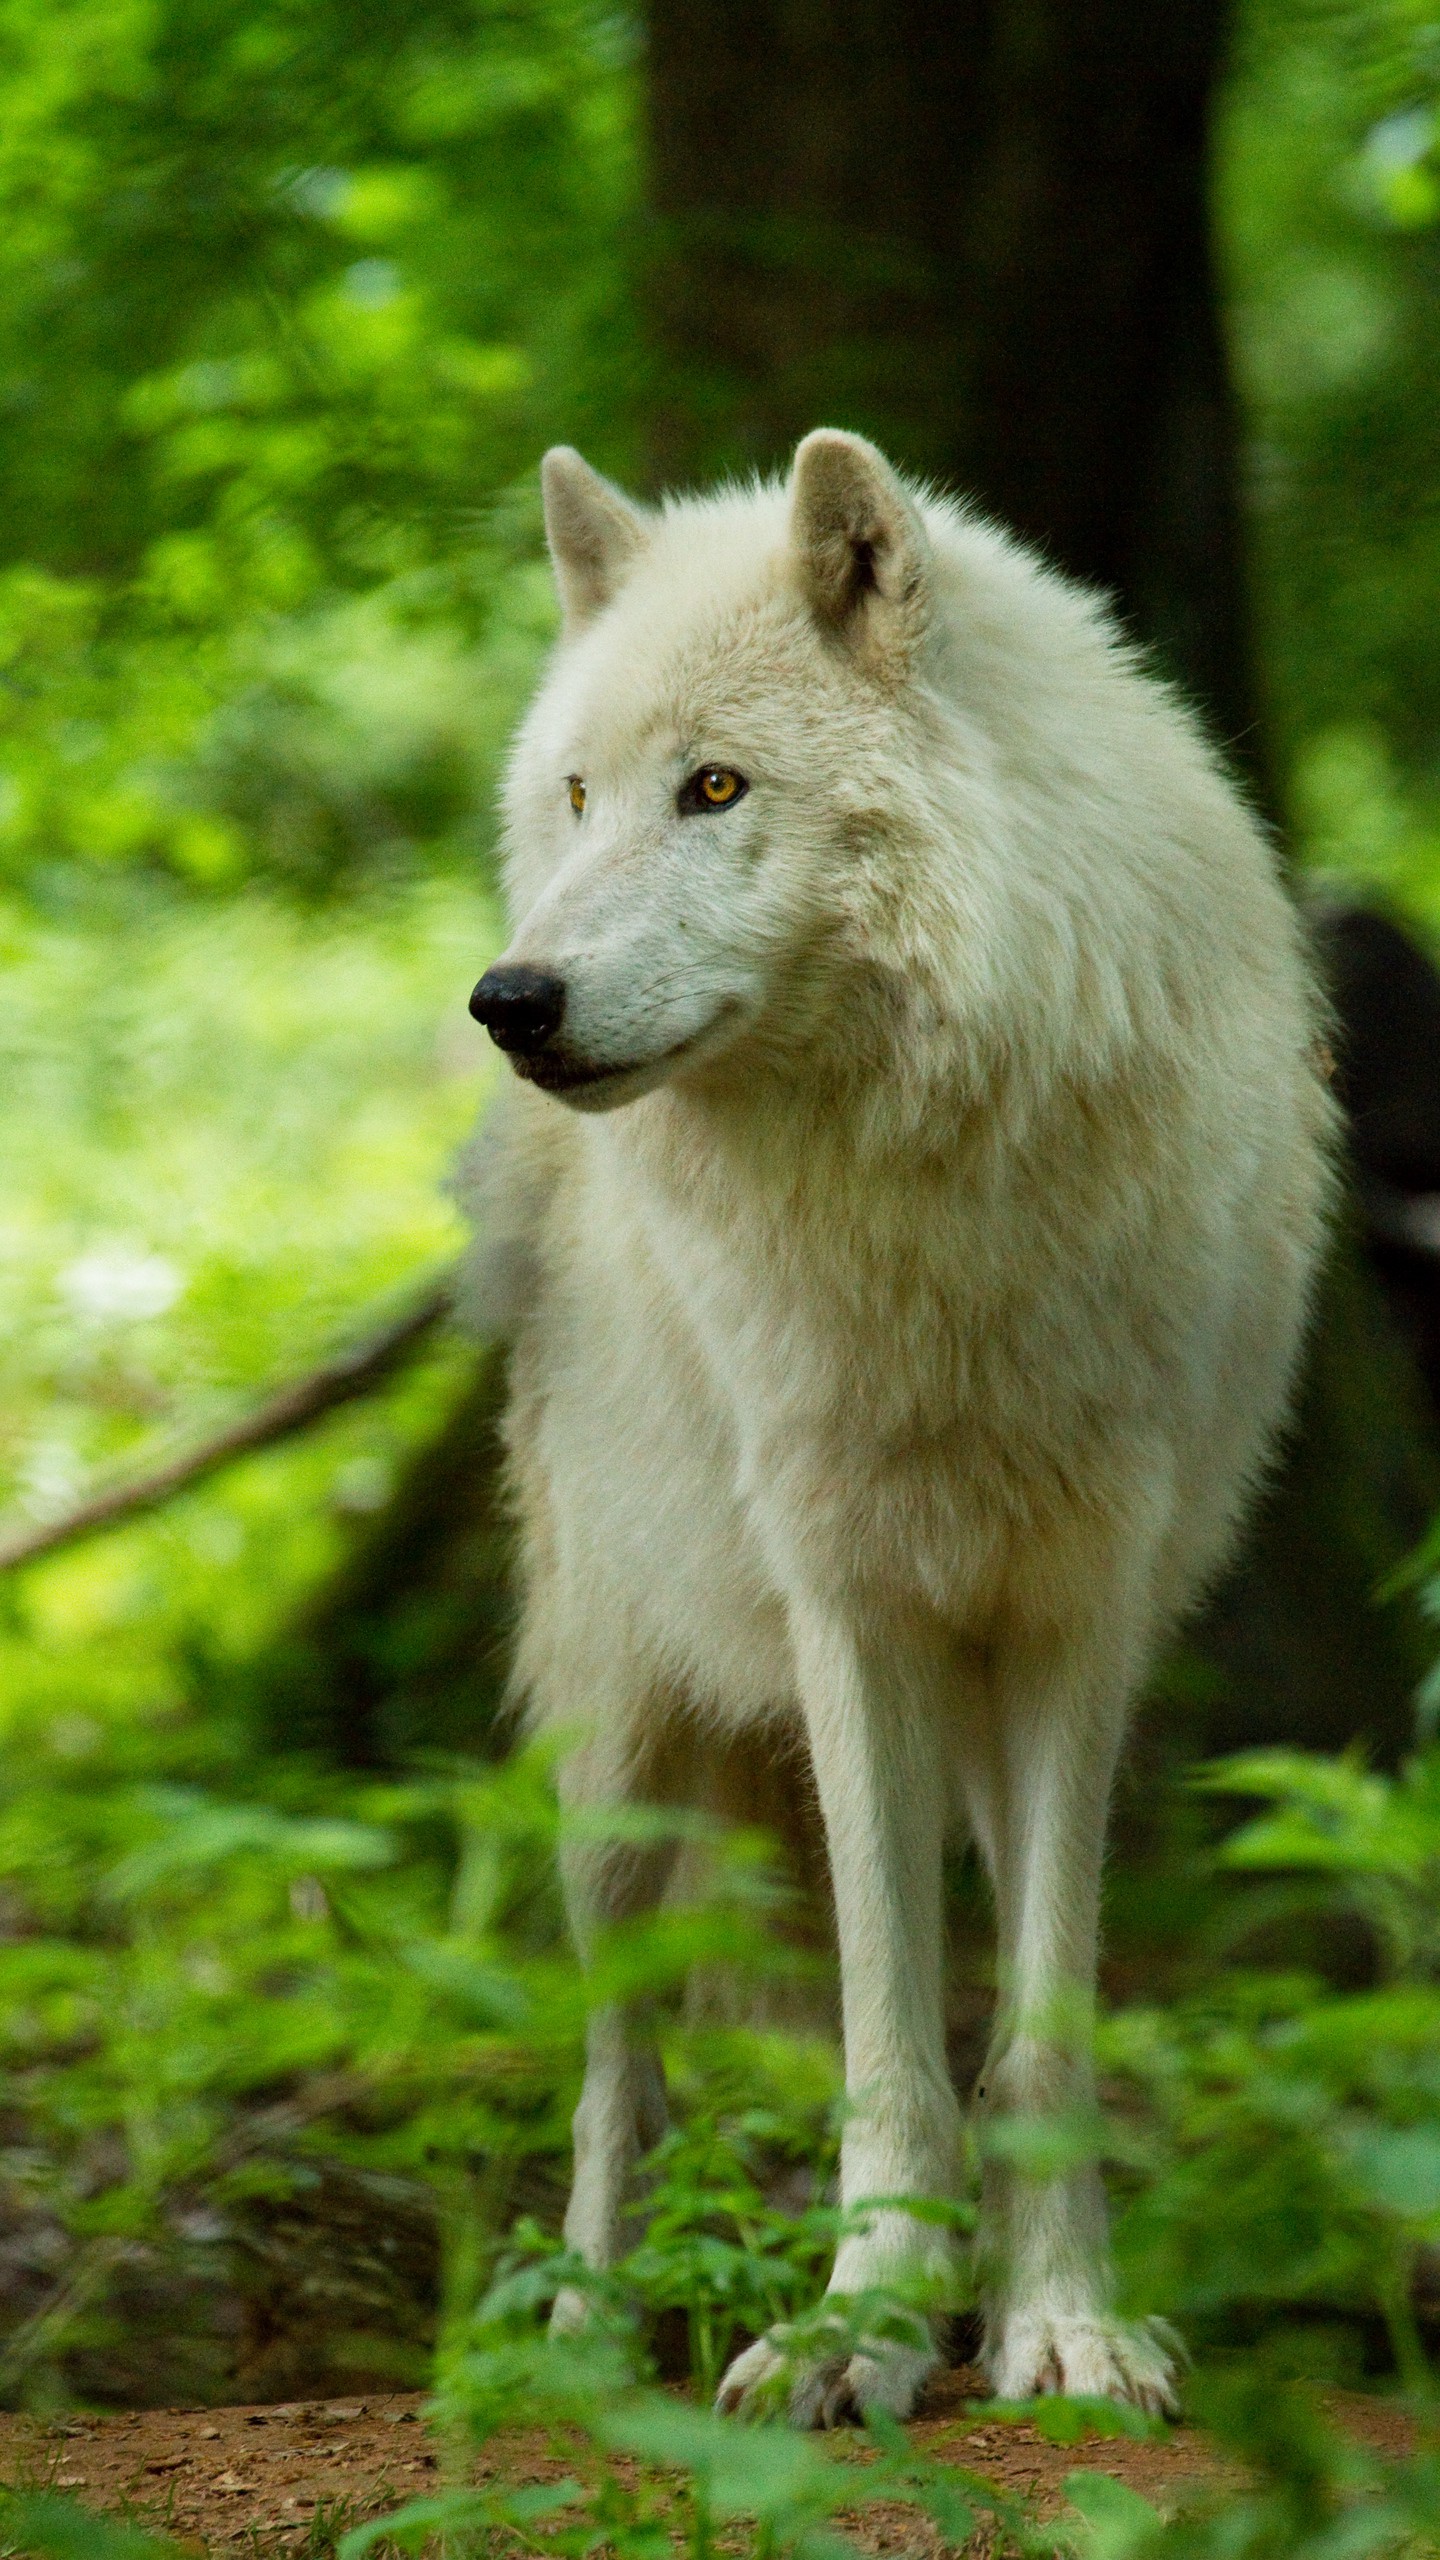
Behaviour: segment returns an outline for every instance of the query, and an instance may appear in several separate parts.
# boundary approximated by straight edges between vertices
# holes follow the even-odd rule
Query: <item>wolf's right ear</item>
[[[851,647],[859,661],[882,684],[902,681],[924,639],[931,620],[931,552],[918,509],[880,450],[856,434],[821,428],[805,438],[796,451],[791,481],[792,541],[803,589],[819,622]]]
[[[646,517],[620,490],[592,469],[575,449],[558,445],[545,453],[541,468],[546,536],[568,630],[580,630],[610,601],[633,561],[649,539]]]

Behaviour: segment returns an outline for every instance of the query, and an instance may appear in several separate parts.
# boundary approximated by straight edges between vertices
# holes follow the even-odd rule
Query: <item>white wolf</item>
[[[961,508],[914,491],[858,436],[822,429],[800,444],[789,480],[641,510],[566,448],[545,458],[544,499],[565,632],[514,750],[506,801],[512,940],[471,1001],[520,1074],[503,1195],[525,1200],[531,1275],[516,1341],[509,1441],[524,1553],[518,1680],[541,1724],[586,1729],[566,1783],[584,1801],[675,1795],[704,1736],[758,1727],[804,1735],[821,1808],[839,1933],[846,2079],[842,2199],[953,2193],[961,2124],[942,2043],[942,1844],[968,1825],[995,1890],[1002,1997],[982,2105],[1031,2112],[1085,2102],[1103,1830],[1125,1715],[1156,1647],[1222,1560],[1283,1411],[1326,1217],[1333,1135],[1310,971],[1266,841],[1181,704],[1139,665],[1100,604]],[[1100,2187],[1089,2171],[1040,2183],[994,2174],[986,2199],[986,2361],[1000,2394],[1069,2390],[1164,2406],[1172,2384],[1163,2338],[1110,2312]],[[618,2251],[629,2171],[664,2119],[656,2069],[618,2015],[593,2024],[566,2234],[597,2267]],[[791,2411],[808,2422],[913,2405],[934,2351],[880,2342],[792,2376]],[[842,2295],[948,2267],[946,2234],[892,2204],[841,2243],[831,2284]],[[566,1884],[576,1937],[665,1890],[665,1857],[615,1849],[571,1856]],[[730,2367],[720,2401],[735,2408],[776,2382],[779,2351],[762,2339]]]

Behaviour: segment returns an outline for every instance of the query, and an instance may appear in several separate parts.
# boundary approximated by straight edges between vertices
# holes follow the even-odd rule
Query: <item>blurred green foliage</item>
[[[635,329],[623,285],[633,177],[633,29],[584,0],[499,9],[417,0],[380,8],[349,0],[17,3],[0,16],[0,650],[0,861],[13,877],[58,861],[160,864],[202,884],[229,884],[259,866],[311,886],[469,834],[477,797],[549,626],[549,592],[535,573],[534,454],[560,422],[614,461]]]
[[[1237,12],[1234,61],[1218,129],[1217,224],[1246,436],[1253,595],[1269,715],[1306,857],[1338,884],[1390,898],[1433,935],[1440,933],[1440,655],[1434,642],[1440,593],[1440,482],[1435,439],[1436,384],[1440,382],[1440,23],[1426,0],[1251,0]]]
[[[279,896],[187,900],[143,880],[105,885],[65,912],[16,903],[1,923],[7,1003],[0,1017],[0,1061],[9,1105],[0,1137],[0,1486],[11,1517],[62,1511],[90,1482],[188,1440],[313,1360],[459,1249],[462,1222],[439,1186],[491,1075],[463,995],[495,943],[492,905],[474,887],[442,876],[308,913]],[[452,1404],[466,1355],[444,1344],[390,1388],[149,1519],[0,1586],[0,1719],[45,1717],[80,1780],[90,1743],[128,1718],[203,1713],[217,1729],[238,1706],[242,1669],[385,1500],[406,1452]]]
[[[618,310],[616,254],[630,159],[625,22],[569,0],[493,10],[442,0],[160,0],[147,6],[73,0],[59,11],[20,3],[5,10],[0,76],[6,104],[0,306],[8,432],[0,481],[5,522],[25,528],[25,556],[58,575],[136,578],[156,614],[209,630],[255,603],[291,609],[332,577],[347,585],[450,559],[458,518],[529,464],[537,419],[595,373],[589,343]]]

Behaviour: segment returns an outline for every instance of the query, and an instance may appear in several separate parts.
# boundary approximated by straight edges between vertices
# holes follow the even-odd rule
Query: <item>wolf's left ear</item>
[[[880,682],[898,682],[908,672],[931,620],[931,553],[918,510],[884,456],[863,437],[837,430],[819,429],[807,436],[796,450],[791,481],[792,539],[802,584],[816,618],[850,645],[862,663]]]
[[[646,516],[622,492],[593,469],[574,448],[558,445],[545,453],[541,468],[546,535],[568,630],[581,629],[611,600],[632,563],[649,540]]]

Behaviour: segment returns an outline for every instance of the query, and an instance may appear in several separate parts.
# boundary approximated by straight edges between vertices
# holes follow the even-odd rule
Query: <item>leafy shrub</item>
[[[636,2560],[678,2533],[699,2553],[720,2533],[762,2553],[835,2554],[841,2516],[877,2499],[915,2505],[954,2543],[981,2529],[1025,2549],[1256,2555],[1421,2548],[1440,2526],[1440,2485],[1428,2452],[1388,2464],[1355,2449],[1303,2376],[1336,2369],[1313,2317],[1388,2337],[1398,2381],[1422,2411],[1433,2388],[1416,2293],[1439,2224],[1440,2048],[1433,1885],[1440,1845],[1440,1749],[1391,1778],[1299,1754],[1247,1755],[1206,1782],[1259,1804],[1219,1852],[1217,1927],[1227,1940],[1206,1987],[1167,2009],[1129,2008],[1103,2024],[1122,2279],[1133,2307],[1181,2318],[1197,2351],[1195,2410],[1253,2470],[1254,2489],[1170,2521],[1076,2474],[1076,2522],[1042,2530],[982,2481],[913,2452],[899,2431],[872,2426],[869,2458],[703,2414],[656,2388],[654,2358],[668,2314],[685,2318],[692,2369],[707,2390],[738,2338],[778,2320],[801,2353],[838,2216],[827,2200],[837,2093],[825,2051],[775,2036],[688,2026],[674,2001],[692,1965],[717,1959],[762,1972],[784,1961],[759,1844],[708,1838],[712,1884],[699,1903],[617,1928],[583,1976],[564,1946],[551,1878],[559,1817],[543,1759],[308,1800],[294,1772],[240,1798],[112,1769],[101,1784],[20,1769],[0,1848],[15,1899],[0,1974],[10,2094],[8,2169],[60,2240],[47,2291],[5,2341],[10,2392],[45,2401],[113,2351],[126,2284],[231,2248],[242,2218],[324,2163],[413,2181],[431,2197],[442,2255],[436,2411],[455,2486],[383,2522],[391,2540],[506,2535],[567,2556],[601,2539]],[[609,2279],[588,2280],[553,2239],[587,2010],[614,1997],[659,2002],[681,2119],[646,2165],[648,2222]],[[1348,1909],[1369,1931],[1374,1978],[1348,1986],[1238,1961],[1255,1932],[1274,1927],[1280,1892],[1324,1931]],[[560,2487],[466,2486],[473,2451],[520,2423],[547,2428],[568,2472]],[[593,2296],[591,2330],[552,2344],[540,2324],[558,2286],[581,2280]],[[826,2319],[866,2331],[915,2316],[901,2301],[831,2306]],[[1059,2440],[1099,2412],[1039,2410]],[[346,2542],[357,2560],[380,2525]]]

